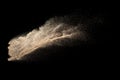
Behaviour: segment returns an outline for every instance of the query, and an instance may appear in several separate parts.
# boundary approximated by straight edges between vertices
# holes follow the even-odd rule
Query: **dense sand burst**
[[[8,61],[17,60],[21,59],[23,56],[27,55],[32,52],[39,48],[43,48],[47,46],[53,45],[62,46],[69,46],[78,45],[73,42],[78,41],[88,41],[90,37],[88,35],[87,31],[86,31],[88,26],[86,26],[83,22],[83,25],[81,21],[80,21],[81,19],[76,20],[76,17],[73,18],[69,17],[56,17],[49,19],[45,24],[39,27],[39,29],[35,29],[28,33],[29,34],[18,36],[20,37],[16,37],[11,40],[10,39],[8,50],[9,48],[9,54],[10,58],[8,58]]]

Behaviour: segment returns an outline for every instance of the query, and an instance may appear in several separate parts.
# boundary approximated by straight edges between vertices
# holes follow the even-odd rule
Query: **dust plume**
[[[86,30],[87,29],[86,25],[82,24],[80,20],[75,17],[76,18],[71,17],[67,17],[63,16],[65,17],[56,17],[52,18],[45,22],[45,24],[41,26],[37,29],[35,29],[25,35],[23,35],[16,37],[9,41],[9,48],[8,46],[9,52],[8,50],[10,58],[8,58],[8,61],[18,60],[22,58],[24,56],[29,54],[39,48],[44,48],[51,45],[64,46],[71,46],[76,45],[78,44],[73,42],[78,41],[88,41],[89,38]]]

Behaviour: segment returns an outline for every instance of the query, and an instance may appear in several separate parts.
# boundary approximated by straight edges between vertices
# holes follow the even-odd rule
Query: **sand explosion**
[[[88,39],[88,35],[86,31],[84,30],[86,30],[86,26],[84,24],[80,23],[80,21],[75,18],[58,17],[54,17],[54,18],[49,19],[45,24],[39,27],[39,29],[35,29],[28,33],[29,34],[18,36],[20,37],[16,37],[13,39],[8,43],[9,45],[8,50],[9,48],[9,54],[10,58],[8,58],[8,61],[19,60],[24,56],[29,54],[39,48],[41,48],[52,45],[63,46],[70,46],[77,45],[73,43],[76,41],[87,41]]]

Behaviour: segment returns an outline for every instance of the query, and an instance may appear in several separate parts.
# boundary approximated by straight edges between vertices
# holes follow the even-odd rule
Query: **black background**
[[[110,56],[111,58],[111,54],[110,54],[112,47],[109,46],[113,45],[112,25],[112,21],[111,20],[113,16],[113,14],[117,8],[112,6],[114,4],[109,4],[109,2],[105,3],[105,2],[96,2],[91,3],[81,2],[74,2],[76,3],[70,2],[72,3],[66,2],[61,2],[57,1],[59,2],[40,2],[36,3],[32,2],[4,2],[2,6],[1,7],[1,14],[0,39],[0,64],[11,64],[11,63],[7,61],[8,55],[8,51],[7,49],[9,40],[16,36],[25,32],[31,31],[33,29],[38,27],[43,24],[44,24],[45,21],[52,17],[57,16],[63,16],[69,14],[75,13],[79,13],[82,15],[94,15],[99,14],[106,18],[105,19],[104,28],[100,28],[102,29],[98,30],[99,34],[96,35],[100,35],[98,37],[98,44],[94,45],[86,50],[85,48],[83,49],[82,50],[82,54],[86,53],[85,54],[87,55],[83,55],[81,55],[85,57],[81,60],[77,59],[73,58],[74,61],[72,62],[71,58],[69,63],[75,63],[79,64],[79,61],[82,61],[84,64],[84,61],[89,63],[91,64],[100,63],[104,63],[105,64],[111,61]],[[73,48],[72,47],[73,54],[76,49],[76,53],[81,53],[81,52],[78,47],[77,51],[76,48],[77,47]],[[85,56],[86,56],[88,57],[86,58]],[[16,63],[17,62],[13,63],[16,64]]]

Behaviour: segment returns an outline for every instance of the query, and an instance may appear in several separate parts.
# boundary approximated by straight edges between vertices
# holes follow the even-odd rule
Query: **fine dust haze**
[[[26,55],[27,55],[39,48],[44,48],[48,46],[54,45],[61,46],[73,46],[78,44],[73,42],[79,41],[78,42],[84,41],[83,42],[89,41],[88,40],[90,39],[89,32],[88,34],[87,29],[88,25],[85,25],[80,18],[74,17],[69,17],[63,16],[65,17],[56,17],[52,18],[45,22],[45,24],[41,25],[39,28],[35,29],[24,35],[23,35],[16,37],[9,41],[8,52],[9,56],[8,61],[20,60],[20,59]]]

